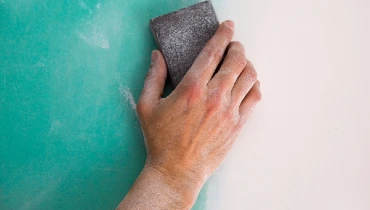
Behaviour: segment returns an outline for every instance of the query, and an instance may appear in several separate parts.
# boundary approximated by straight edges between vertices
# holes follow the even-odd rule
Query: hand
[[[147,150],[147,160],[142,173],[118,209],[191,209],[201,188],[209,176],[218,168],[233,144],[246,120],[261,97],[260,88],[256,72],[252,65],[246,58],[243,45],[238,42],[231,42],[234,32],[234,24],[231,20],[221,24],[213,38],[209,41],[179,85],[168,98],[162,98],[163,91],[167,74],[166,64],[163,55],[158,51],[153,51],[151,65],[137,108],[145,139]],[[214,74],[222,59],[227,48],[227,54],[218,72]]]
[[[162,54],[158,51],[152,52],[152,64],[146,80],[144,88],[137,107],[148,152],[146,167],[154,168],[162,173],[175,179],[185,180],[190,183],[202,184],[218,167],[230,149],[251,112],[261,98],[260,85],[257,79],[257,74],[253,66],[246,58],[243,45],[238,42],[231,42],[234,31],[234,23],[228,20],[220,26],[213,38],[209,41],[177,88],[166,98],[161,98],[163,91],[167,74],[166,64]],[[224,53],[228,47],[227,55],[218,72],[214,75],[215,70],[221,61]]]

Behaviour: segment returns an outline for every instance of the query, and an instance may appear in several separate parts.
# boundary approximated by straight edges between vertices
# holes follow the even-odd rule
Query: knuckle
[[[214,44],[210,43],[209,45],[204,48],[204,52],[206,55],[206,56],[216,59],[222,59],[223,55],[224,55],[224,51],[223,50],[217,43]]]
[[[222,102],[220,101],[212,100],[212,101],[208,103],[206,111],[206,116],[210,116],[209,117],[214,115],[214,114],[218,113],[222,106]]]
[[[262,99],[262,93],[259,91],[256,92],[254,97],[257,102],[261,101]]]
[[[219,90],[221,93],[225,93],[225,91],[229,91],[231,84],[230,85],[231,81],[230,80],[224,79],[219,83]]]
[[[229,108],[229,109],[225,111],[224,116],[226,120],[231,121],[235,120],[237,118],[237,114],[236,113],[233,109]]]
[[[222,78],[220,80],[220,88],[224,90],[228,88],[226,87],[233,86],[233,84],[237,79],[239,77],[239,73],[233,69],[229,68],[231,67],[221,67],[221,68],[217,74],[221,76]]]
[[[192,84],[187,87],[185,91],[185,94],[188,99],[188,105],[193,105],[197,103],[202,97],[202,91],[198,84]]]
[[[232,56],[232,58],[231,56],[233,62],[237,64],[239,66],[243,67],[243,68],[247,65],[248,61],[244,53],[240,51],[235,51]]]
[[[254,82],[258,81],[257,80],[258,75],[255,69],[253,68],[248,68],[247,71],[247,75],[249,80]]]
[[[209,101],[208,106],[209,110],[212,110],[217,111],[221,109],[223,103],[220,97],[214,97],[213,99]]]
[[[262,100],[262,94],[259,90],[257,91],[252,91],[250,92],[248,97],[250,97],[253,101],[258,102]]]
[[[200,97],[200,88],[199,90],[198,86],[194,85],[190,85],[187,89],[187,95],[191,97],[196,97],[196,98]]]
[[[142,100],[138,100],[140,101],[138,102],[136,108],[137,112],[140,117],[145,117],[147,115],[148,111],[148,107]]]
[[[207,108],[208,112],[217,112],[221,109],[223,105],[222,90],[218,89],[212,91],[210,95],[208,96],[207,101]]]

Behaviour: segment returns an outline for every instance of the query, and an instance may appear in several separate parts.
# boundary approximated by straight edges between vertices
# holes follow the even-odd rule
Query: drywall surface
[[[81,1],[0,0],[0,209],[113,209],[125,195],[140,172],[145,160],[145,150],[135,108],[149,64],[150,52],[155,46],[148,24],[150,18],[198,2],[194,0],[89,0]],[[246,45],[247,53],[259,72],[264,98],[225,163],[207,184],[194,209],[206,209],[301,210],[353,210],[370,210],[370,142],[369,79],[370,61],[370,1],[352,0],[271,1],[263,0],[214,0],[214,4],[221,20],[227,18],[236,20],[236,38]]]
[[[261,82],[264,98],[245,128],[229,157],[213,178],[214,186],[208,190],[208,209],[298,210],[370,210],[370,57],[370,1],[362,0],[315,0],[305,1],[283,0],[278,1],[268,0],[227,0],[216,4],[216,9],[221,19],[234,19],[236,23],[236,40],[240,40],[245,44],[247,53],[256,66]]]
[[[141,91],[144,79],[149,67],[151,51],[156,48],[149,26],[149,20],[154,17],[199,2],[195,0],[180,1],[174,0],[94,0],[58,1],[24,0],[0,0],[0,206],[0,210],[17,209],[114,209],[129,190],[144,165],[146,153],[139,123],[136,113],[136,102]],[[206,195],[202,192],[194,209],[204,209]]]

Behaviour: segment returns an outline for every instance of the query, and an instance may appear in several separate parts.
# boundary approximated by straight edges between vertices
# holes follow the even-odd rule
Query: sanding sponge
[[[177,11],[151,19],[150,24],[151,29],[157,44],[163,54],[167,64],[170,81],[175,88],[181,81],[194,62],[196,58],[207,42],[215,33],[219,25],[217,17],[213,7],[211,1],[205,1]]]

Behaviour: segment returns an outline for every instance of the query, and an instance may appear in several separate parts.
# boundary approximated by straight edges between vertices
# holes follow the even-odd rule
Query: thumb
[[[151,60],[151,65],[145,81],[144,87],[139,100],[139,103],[143,103],[147,105],[148,106],[152,106],[158,102],[160,100],[164,90],[165,82],[167,75],[167,68],[165,60],[161,52],[157,50],[152,51]]]

